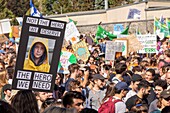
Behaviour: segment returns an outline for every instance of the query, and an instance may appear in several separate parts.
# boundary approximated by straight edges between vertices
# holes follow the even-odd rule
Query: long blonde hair
[[[0,72],[0,88],[4,86],[4,85],[8,83],[7,77],[7,73],[6,70],[2,70],[4,71]]]

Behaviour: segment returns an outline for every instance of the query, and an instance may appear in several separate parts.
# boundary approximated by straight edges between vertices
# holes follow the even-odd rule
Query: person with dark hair
[[[103,66],[103,70],[101,71],[103,71],[103,75],[105,78],[109,78],[109,73],[110,75],[109,70],[111,69],[111,65],[104,64]]]
[[[74,91],[71,91],[67,92],[64,96],[62,100],[63,104],[64,107],[67,108],[73,108],[78,109],[76,110],[80,113],[84,107],[83,104],[85,102],[85,98],[82,94],[82,93]]]
[[[31,90],[20,90],[22,91],[18,91],[17,93],[13,98],[11,102],[11,106],[16,110],[16,113],[39,113],[38,105],[36,99],[36,98],[34,94]]]
[[[98,113],[98,111],[94,109],[89,108],[85,108],[79,113]]]
[[[77,77],[79,73],[79,70],[80,66],[79,65],[74,63],[75,64],[70,64],[68,67],[68,69],[70,73],[70,75],[68,79],[65,83],[65,91],[69,91],[69,86],[71,81],[76,80]]]
[[[40,92],[37,91],[33,93],[35,94],[38,106],[39,110],[41,108],[42,104],[48,97],[48,93],[46,92]]]
[[[57,99],[53,98],[47,98],[42,104],[40,111],[40,113],[41,113],[47,108],[54,105],[57,105]]]
[[[92,75],[93,77],[94,86],[93,87],[89,92],[88,102],[89,104],[88,108],[92,108],[93,109],[98,110],[98,108],[99,108],[103,98],[104,98],[105,90],[104,89],[105,83],[105,79],[102,75],[98,74],[94,74],[96,75]]]
[[[148,102],[148,105],[150,105],[152,101],[154,101],[156,99],[156,95],[153,89],[154,85],[153,86],[155,74],[155,70],[151,68],[150,68],[147,70],[146,71],[144,78],[147,82],[148,81],[151,87],[150,93],[147,98]]]
[[[53,97],[57,99],[61,99],[64,93],[65,89],[65,88],[62,84],[64,76],[64,75],[57,73],[55,80],[55,84],[53,93]]]
[[[138,74],[141,75],[142,73],[142,68],[140,66],[136,66],[132,68],[132,70],[134,74]]]
[[[170,90],[165,90],[161,92],[160,95],[159,100],[158,98],[157,106],[158,108],[150,112],[151,113],[161,113],[162,109],[166,107],[166,106],[170,106]]]
[[[11,90],[12,86],[9,84],[7,84],[3,86],[1,94],[3,96],[1,97],[5,97],[0,99],[2,99],[7,102],[9,103],[10,101],[11,94]]]
[[[124,102],[123,103],[123,99],[126,95],[129,90],[129,88],[126,82],[120,82],[116,84],[114,88],[114,91],[115,95],[113,96],[113,100],[117,100],[115,99],[122,100],[120,101],[115,103],[115,113],[124,113],[126,110],[126,106]]]
[[[170,113],[170,106],[167,106],[163,108],[161,112],[162,113]]]
[[[127,69],[127,67],[125,63],[117,63],[115,66],[115,70],[116,74],[114,78],[113,76],[112,82],[116,83],[115,84],[122,81],[123,80],[122,76],[123,72]]]
[[[48,108],[42,113],[78,113],[76,109],[60,108],[62,107],[60,107],[52,106]]]
[[[0,112],[3,113],[16,113],[15,109],[12,108],[10,104],[2,100],[0,100]]]
[[[124,99],[125,102],[131,97],[137,94],[137,89],[138,91],[137,87],[138,89],[138,85],[143,78],[142,79],[141,75],[136,74],[132,75],[131,79],[131,83],[129,87],[132,89],[130,90],[129,91]]]
[[[153,81],[155,74],[155,70],[151,68],[150,67],[147,71],[146,69],[146,73],[144,79],[145,77],[145,81],[146,79],[152,86],[154,81]]]
[[[146,99],[147,97],[150,93],[151,88],[149,84],[150,83],[145,80],[144,80],[140,81],[140,83],[138,85],[137,91],[138,90],[137,94],[129,98],[126,102],[126,106],[129,111],[130,111],[133,106],[135,106],[136,102],[136,101],[140,99],[142,102],[142,104],[146,105],[148,108],[148,100]]]
[[[83,88],[80,83],[80,81],[76,80],[74,80],[70,82],[69,87],[68,86],[69,91],[75,91],[83,93],[82,92],[82,88]]]
[[[156,94],[156,99],[150,104],[149,109],[149,113],[153,111],[158,109],[157,104],[158,100],[160,97],[161,92],[166,89],[167,89],[167,82],[164,80],[157,80],[154,84],[154,90]]]
[[[116,63],[125,63],[126,62],[126,58],[123,56],[121,56],[116,59]]]
[[[133,74],[132,71],[128,70],[124,72],[123,71],[122,77],[125,83],[126,82],[128,85],[128,87],[131,83],[131,78]]]

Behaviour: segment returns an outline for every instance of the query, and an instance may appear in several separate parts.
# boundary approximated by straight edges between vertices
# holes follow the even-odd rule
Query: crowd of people
[[[16,64],[17,50],[19,43],[12,38],[7,42],[1,43],[0,50],[0,93],[1,91],[0,99],[0,112],[3,113],[170,113],[170,61],[170,42],[168,37],[158,41],[161,45],[157,53],[151,54],[140,54],[134,51],[129,53],[127,57],[119,55],[120,56],[116,56],[115,61],[105,61],[105,54],[106,44],[107,38],[99,40],[99,43],[95,43],[91,37],[90,41],[90,37],[81,35],[80,39],[85,40],[87,44],[90,48],[90,55],[87,61],[85,62],[80,59],[77,59],[77,63],[71,64],[68,67],[69,73],[65,74],[57,73],[55,81],[55,86],[53,92],[41,92],[29,90],[20,90],[20,91],[11,89],[12,81]],[[71,45],[69,45],[66,47],[63,46],[65,50],[71,52],[73,51]]]

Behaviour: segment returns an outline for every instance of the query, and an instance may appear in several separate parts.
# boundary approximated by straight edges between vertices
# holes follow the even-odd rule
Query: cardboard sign
[[[128,41],[128,53],[131,52],[135,52],[142,49],[143,47],[136,37],[135,35],[131,35],[127,37]]]
[[[82,41],[78,43],[73,45],[72,47],[77,58],[78,59],[80,59],[84,61],[85,63],[88,59],[88,58],[90,55],[88,48],[85,42],[83,41]]]
[[[137,35],[137,38],[141,44],[142,46],[143,44],[143,49],[138,51],[140,52],[138,53],[156,53],[157,49],[157,39],[156,35]]]
[[[80,41],[79,40],[78,36],[80,36],[80,34],[75,25],[74,22],[71,22],[67,24],[66,27],[65,38],[66,40],[72,42],[70,43],[75,44]]]
[[[123,42],[117,42],[113,41],[115,42],[111,41],[107,41],[106,43],[106,47],[105,60],[114,60],[115,58],[115,53],[118,52],[122,52],[123,46]]]
[[[33,17],[29,16],[25,16],[23,20],[23,24],[22,29],[18,54],[15,70],[14,77],[12,85],[12,88],[15,89],[21,90],[28,89],[42,91],[52,91],[54,87],[56,74],[59,61],[60,54],[63,40],[64,39],[64,35],[66,24],[66,22],[61,21],[51,20],[43,18]],[[51,60],[49,57],[51,54]]]
[[[4,34],[0,34],[0,43],[1,43],[5,42],[9,40]]]

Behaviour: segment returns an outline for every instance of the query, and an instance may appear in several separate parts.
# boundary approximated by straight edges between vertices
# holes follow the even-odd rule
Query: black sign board
[[[46,92],[52,91],[54,87],[57,70],[60,54],[65,32],[66,22],[41,18],[29,16],[25,16],[23,20],[23,23],[21,35],[17,59],[13,81],[12,86],[13,89],[23,90],[32,89],[30,90],[44,91],[48,91]],[[51,59],[50,60],[49,55],[51,55]],[[51,53],[48,52],[51,51]]]

